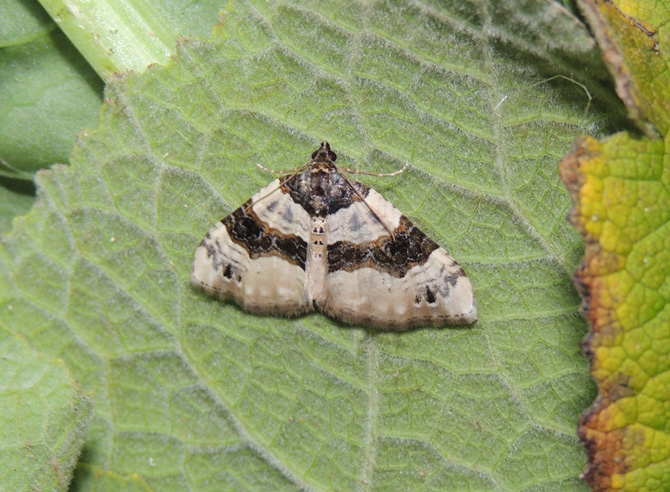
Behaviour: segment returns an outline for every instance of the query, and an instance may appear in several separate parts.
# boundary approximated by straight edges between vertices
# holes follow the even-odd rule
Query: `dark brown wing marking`
[[[328,272],[332,273],[338,270],[352,271],[360,268],[369,267],[385,272],[395,277],[402,278],[413,267],[425,263],[433,251],[440,247],[410,222],[404,215],[394,233],[394,237],[384,236],[377,240],[359,244],[341,241],[328,245]]]
[[[241,206],[221,221],[225,226],[231,239],[237,244],[245,248],[252,259],[262,256],[276,255],[304,269],[307,255],[307,243],[301,238],[293,234],[285,235],[269,227],[258,218],[251,207],[251,200]]]

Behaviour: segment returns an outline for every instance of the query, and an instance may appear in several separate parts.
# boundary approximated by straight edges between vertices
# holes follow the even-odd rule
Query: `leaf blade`
[[[574,314],[579,301],[566,272],[574,259],[561,250],[579,250],[579,236],[561,226],[567,202],[551,164],[583,122],[584,92],[572,84],[514,84],[527,65],[510,65],[494,39],[473,29],[461,30],[452,47],[464,50],[476,34],[487,49],[500,49],[499,74],[486,64],[486,53],[474,53],[455,68],[440,54],[414,56],[383,21],[406,13],[391,3],[335,23],[324,5],[301,8],[239,4],[229,10],[225,25],[213,42],[192,41],[179,44],[179,60],[169,67],[119,79],[110,86],[101,129],[88,135],[74,152],[71,169],[39,174],[42,200],[0,250],[8,288],[22,300],[21,317],[37,311],[59,315],[59,331],[77,342],[69,358],[82,358],[81,380],[101,391],[86,456],[92,470],[105,469],[122,476],[138,472],[152,488],[207,488],[185,464],[198,463],[211,488],[266,475],[276,489],[382,489],[394,483],[441,488],[488,488],[575,487],[584,456],[570,426],[593,392],[577,342],[585,326]],[[473,280],[481,309],[481,323],[470,328],[378,334],[341,326],[318,314],[294,320],[252,316],[193,291],[188,282],[194,248],[210,226],[269,180],[254,165],[257,161],[278,169],[302,164],[325,133],[346,166],[390,172],[409,160],[414,168],[394,180],[370,179],[370,183],[447,248],[462,263]],[[280,36],[296,17],[317,20],[331,37],[349,40],[347,73],[341,61],[331,72],[320,65],[338,54],[319,55],[309,41],[282,42]],[[427,36],[447,35],[459,23],[430,5],[409,13],[416,22],[427,10],[436,25],[422,32]],[[50,221],[59,224],[61,252],[50,258],[42,232]],[[58,279],[48,296],[34,285],[43,271]],[[531,135],[543,145],[524,147],[519,143]],[[442,102],[446,117],[423,101]],[[558,460],[563,465],[553,473],[542,473]],[[540,139],[549,124],[552,138]],[[482,12],[474,9],[473,18],[481,23]],[[519,464],[528,465],[520,481]],[[486,7],[488,21],[497,11]],[[540,182],[544,191],[531,193]]]

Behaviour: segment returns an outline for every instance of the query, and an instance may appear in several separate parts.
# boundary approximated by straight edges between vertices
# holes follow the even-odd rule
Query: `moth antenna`
[[[274,174],[281,174],[282,172],[283,171],[274,170],[267,167],[261,164],[257,163],[256,166],[262,170],[269,173]]]
[[[403,173],[410,167],[409,163],[405,163],[401,169],[394,172],[388,173],[375,173],[367,171],[345,168],[338,168],[348,173],[369,175],[379,177],[392,177],[397,176]]]

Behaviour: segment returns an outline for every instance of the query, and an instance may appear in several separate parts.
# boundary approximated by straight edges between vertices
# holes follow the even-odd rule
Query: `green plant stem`
[[[93,0],[86,2],[80,2],[64,0],[39,0],[42,5],[96,71],[103,78],[112,73],[132,70],[143,71],[149,64],[166,62],[170,55],[175,39],[164,26],[159,14],[150,4],[141,0]]]

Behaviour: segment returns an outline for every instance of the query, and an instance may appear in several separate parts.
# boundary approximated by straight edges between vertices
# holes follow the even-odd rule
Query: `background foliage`
[[[578,490],[586,456],[575,434],[576,418],[596,394],[578,343],[586,330],[571,277],[582,254],[581,239],[564,220],[570,200],[558,177],[557,162],[580,132],[599,133],[624,120],[596,48],[581,22],[557,3],[532,1],[455,3],[349,2],[237,2],[226,3],[221,23],[209,40],[178,41],[175,60],[142,73],[110,78],[97,130],[82,132],[69,164],[38,173],[38,201],[26,216],[18,218],[0,246],[0,324],[8,338],[19,332],[39,357],[62,359],[94,405],[83,443],[71,440],[72,453],[82,450],[72,489],[293,489]],[[471,327],[392,334],[342,326],[318,314],[291,320],[253,316],[196,292],[187,283],[194,249],[210,226],[271,179],[255,163],[281,169],[302,164],[323,137],[330,141],[344,166],[386,172],[410,162],[412,169],[398,178],[366,180],[454,255],[473,279],[481,320]],[[54,483],[38,477],[32,486],[48,488]],[[11,159],[11,169],[33,170]]]

